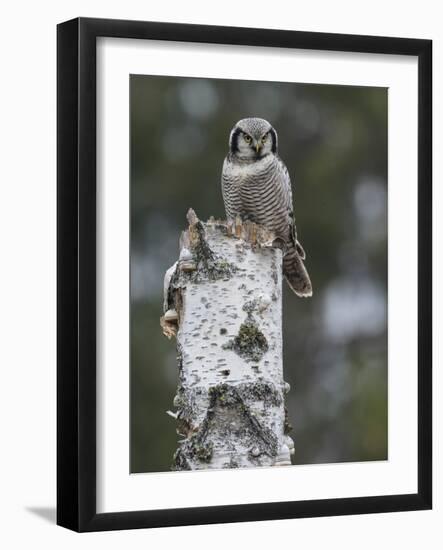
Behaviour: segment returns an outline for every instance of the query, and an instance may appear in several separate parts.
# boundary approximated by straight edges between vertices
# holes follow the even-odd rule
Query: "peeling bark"
[[[167,411],[177,422],[177,432],[180,437],[174,459],[173,470],[289,465],[294,443],[288,435],[290,428],[283,397],[290,387],[283,381],[282,358],[282,252],[272,234],[262,227],[247,221],[228,222],[211,219],[203,224],[192,209],[188,215],[189,228],[180,235],[180,259],[166,272],[164,286],[164,314],[160,321],[163,332],[169,338],[176,335],[179,382],[174,402],[177,412]]]

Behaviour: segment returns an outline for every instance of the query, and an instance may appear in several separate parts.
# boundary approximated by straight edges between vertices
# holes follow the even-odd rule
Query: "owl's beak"
[[[255,147],[256,149],[256,151],[258,154],[261,148],[261,143],[259,142],[257,142]]]

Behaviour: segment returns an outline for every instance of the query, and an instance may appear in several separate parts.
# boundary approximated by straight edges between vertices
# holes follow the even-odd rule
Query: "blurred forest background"
[[[279,135],[279,153],[289,169],[293,185],[298,236],[308,254],[306,263],[313,283],[313,299],[300,299],[284,288],[284,377],[292,386],[286,400],[295,441],[294,465],[387,459],[387,88],[377,88],[131,75],[130,83],[131,168],[131,472],[169,471],[177,439],[174,420],[164,412],[172,407],[177,381],[175,342],[165,339],[158,324],[162,309],[164,271],[178,259],[178,238],[186,223],[185,214],[192,206],[200,218],[225,217],[219,179],[231,129],[237,120],[251,115],[268,119]]]

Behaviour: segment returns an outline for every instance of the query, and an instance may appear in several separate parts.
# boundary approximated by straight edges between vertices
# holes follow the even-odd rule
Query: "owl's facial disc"
[[[255,159],[260,158],[267,154],[271,151],[271,147],[267,147],[268,137],[268,133],[262,136],[256,135],[252,136],[241,130],[239,134],[236,138],[236,147],[235,154],[240,157],[246,159]]]
[[[277,139],[276,132],[269,123],[263,119],[253,118],[240,120],[233,129],[230,136],[230,149],[233,154],[241,159],[250,160],[257,160],[271,153],[276,153],[277,147]]]

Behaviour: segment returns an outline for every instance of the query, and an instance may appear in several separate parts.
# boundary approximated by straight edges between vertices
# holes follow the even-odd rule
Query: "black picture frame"
[[[432,505],[432,209],[432,42],[428,40],[273,30],[117,20],[79,18],[59,24],[57,31],[57,140],[57,176],[58,186],[57,215],[57,286],[57,524],[77,531],[91,531],[278,519],[430,509]],[[418,392],[418,490],[416,494],[220,506],[111,513],[96,513],[96,115],[96,41],[98,37],[128,38],[207,43],[418,56]]]

